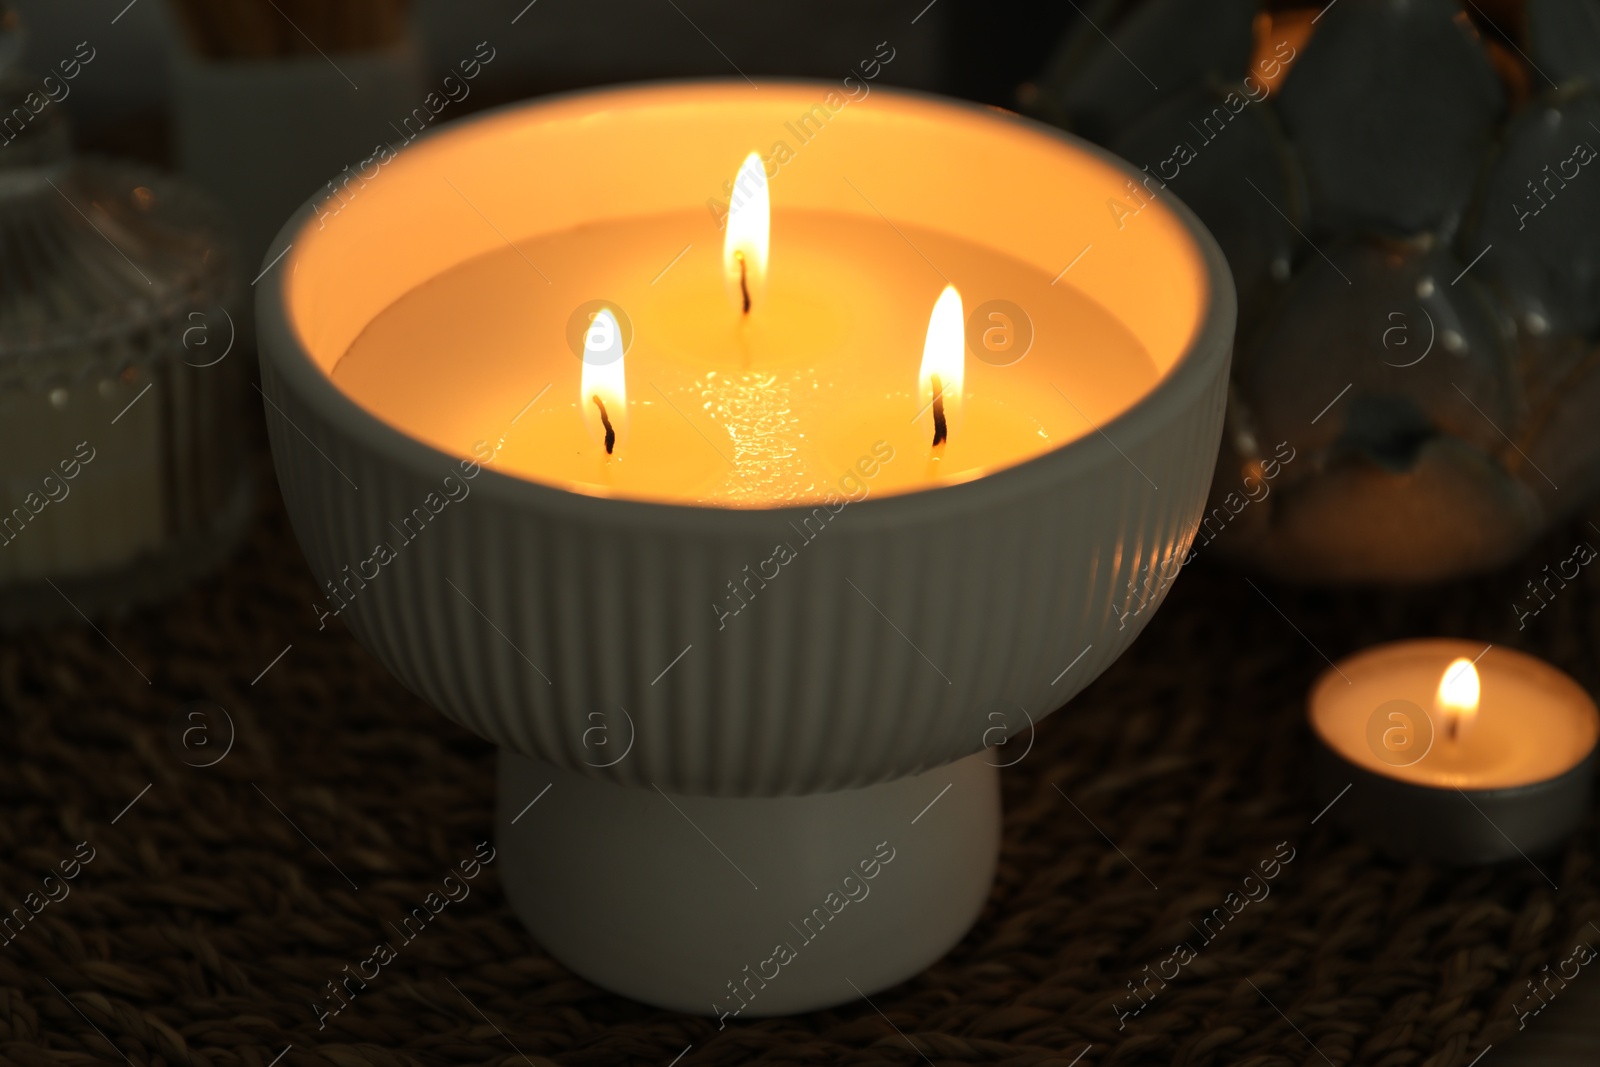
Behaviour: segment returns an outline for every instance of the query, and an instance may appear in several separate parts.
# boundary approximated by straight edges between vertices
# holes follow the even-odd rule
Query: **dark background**
[[[1069,20],[1081,17],[1070,4],[1027,0],[904,0],[682,0],[624,0],[539,0],[510,28],[508,22],[528,0],[418,0],[413,13],[432,77],[444,73],[479,40],[490,39],[500,56],[452,118],[531,95],[611,82],[669,76],[737,76],[730,62],[752,77],[780,75],[838,78],[884,38],[898,50],[895,62],[884,70],[884,81],[1010,107],[1016,85],[1036,73]],[[178,42],[178,28],[163,0],[137,0],[111,25],[128,0],[17,0],[31,38],[25,63],[39,70],[86,38],[100,53],[68,99],[80,146],[165,164],[170,157],[166,116],[168,54]]]

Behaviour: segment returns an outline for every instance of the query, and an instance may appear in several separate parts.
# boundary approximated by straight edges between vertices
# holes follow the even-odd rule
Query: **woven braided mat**
[[[1467,1064],[1489,1043],[1511,1040],[1527,976],[1565,957],[1600,911],[1592,882],[1596,837],[1593,821],[1562,855],[1463,873],[1385,862],[1315,817],[1325,799],[1310,794],[1302,697],[1325,661],[1380,639],[1444,632],[1531,649],[1600,690],[1600,585],[1591,571],[1518,634],[1511,605],[1525,580],[1569,554],[1579,523],[1500,576],[1417,593],[1306,592],[1246,578],[1203,561],[1187,569],[1147,633],[1068,710],[1041,723],[1032,752],[1004,774],[1005,829],[998,878],[987,908],[962,944],[924,974],[865,1002],[794,1018],[716,1023],[646,1008],[591,987],[542,954],[505,907],[493,864],[321,1032],[310,1004],[491,832],[493,750],[401,690],[339,624],[317,633],[310,576],[272,491],[245,546],[228,568],[164,607],[100,626],[15,635],[0,642],[0,898],[9,909],[77,852],[94,856],[0,955],[0,1063],[281,1065],[510,1064],[788,1064]],[[1127,985],[1195,936],[1192,927],[1284,842],[1295,850],[1264,899],[1248,906],[1121,1030],[1112,1003],[1134,1006]],[[193,699],[223,705],[237,730],[232,750],[214,767],[189,767],[169,738],[169,720]]]

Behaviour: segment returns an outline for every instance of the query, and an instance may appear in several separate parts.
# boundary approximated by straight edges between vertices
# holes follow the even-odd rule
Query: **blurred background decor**
[[[1136,226],[1139,204],[1171,187],[1212,229],[1230,260],[1241,300],[1230,419],[1208,513],[1195,545],[1292,581],[1406,583],[1438,580],[1502,565],[1591,498],[1600,482],[1600,441],[1591,416],[1600,407],[1600,168],[1590,167],[1600,148],[1600,5],[1593,0],[1350,0],[1312,5],[1240,0],[1105,0],[1087,4],[1038,78],[1018,92],[1024,110],[1101,142],[1144,168],[1149,178],[1107,209],[1125,226]]]
[[[341,170],[370,156],[377,145],[403,141],[405,134],[397,125],[419,111],[411,126],[426,125],[444,104],[444,98],[424,90],[422,57],[411,33],[407,0],[172,0],[182,33],[173,48],[171,69],[175,159],[179,169],[223,204],[238,231],[242,260],[254,277],[268,243],[284,220],[318,188],[338,180]]]
[[[0,159],[0,625],[92,614],[154,598],[222,560],[251,514],[240,407],[244,382],[238,359],[226,359],[234,340],[239,284],[216,211],[193,191],[143,166],[71,155],[60,101],[98,53],[86,43],[41,74],[18,68],[21,29],[12,10],[0,6],[0,112],[7,116]]]

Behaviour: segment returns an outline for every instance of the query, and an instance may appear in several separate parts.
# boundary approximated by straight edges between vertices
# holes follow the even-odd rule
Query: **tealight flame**
[[[953,285],[947,285],[937,300],[931,313],[920,370],[920,399],[924,410],[929,411],[932,423],[932,445],[937,448],[945,443],[961,411],[965,356],[964,318],[961,297]]]
[[[1480,679],[1473,662],[1465,658],[1457,658],[1446,668],[1439,684],[1435,703],[1436,709],[1444,719],[1446,735],[1454,741],[1477,715],[1480,699]]]
[[[585,422],[593,438],[611,455],[616,451],[627,425],[626,390],[623,356],[624,341],[615,315],[608,309],[601,309],[592,319],[584,337],[584,351],[581,378],[580,402]]]
[[[729,293],[743,314],[749,314],[765,293],[770,241],[770,201],[764,165],[758,153],[752,152],[744,160],[734,182],[726,224],[724,248],[724,271]]]

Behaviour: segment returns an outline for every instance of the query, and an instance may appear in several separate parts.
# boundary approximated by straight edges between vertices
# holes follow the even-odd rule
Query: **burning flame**
[[[1439,684],[1435,702],[1436,709],[1444,719],[1446,734],[1452,741],[1474,720],[1478,712],[1480,697],[1480,679],[1473,662],[1465,658],[1457,658],[1446,668]]]
[[[748,314],[765,293],[770,241],[770,201],[764,165],[759,155],[753,151],[744,160],[735,179],[726,224],[723,261],[725,278],[730,295],[743,314]]]
[[[930,317],[919,375],[920,397],[923,408],[931,414],[933,446],[943,445],[959,415],[962,401],[965,354],[964,319],[961,297],[953,285],[947,285],[936,302]]]
[[[585,334],[580,399],[584,420],[593,438],[611,455],[617,450],[627,426],[626,387],[623,358],[623,337],[616,318],[609,309],[602,309],[594,315]]]

